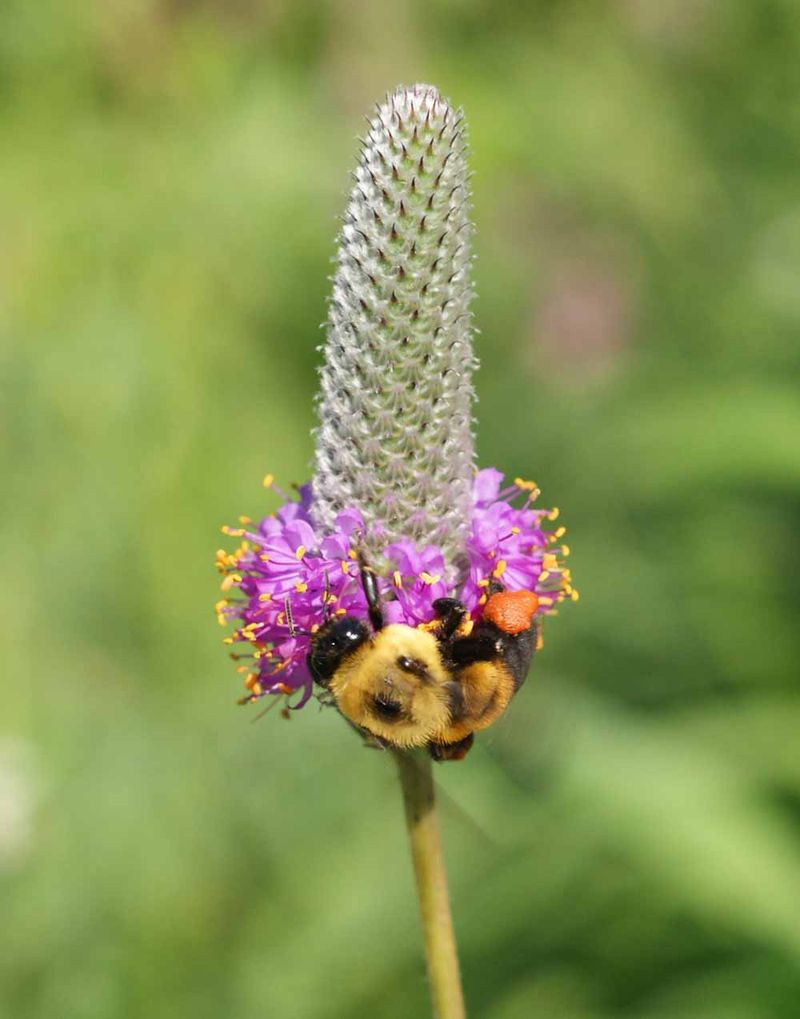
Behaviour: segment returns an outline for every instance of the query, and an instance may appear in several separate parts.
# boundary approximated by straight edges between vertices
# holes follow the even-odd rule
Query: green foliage
[[[84,4],[8,0],[0,9],[0,440],[3,458],[3,685],[0,724],[0,1013],[19,1019],[418,1016],[428,1009],[399,794],[389,761],[360,748],[337,717],[310,706],[287,722],[274,714],[252,726],[215,623],[217,525],[273,508],[259,481],[267,469],[286,483],[308,476],[319,339],[336,230],[363,109],[399,82],[432,81],[468,113],[474,157],[480,460],[538,480],[546,503],[562,506],[581,600],[551,623],[527,688],[465,763],[437,770],[468,1000],[473,1015],[505,1019],[793,1019],[800,995],[800,724],[797,550],[800,189],[798,185],[800,17],[792,0],[643,0],[598,5],[431,0],[403,5],[170,2]]]

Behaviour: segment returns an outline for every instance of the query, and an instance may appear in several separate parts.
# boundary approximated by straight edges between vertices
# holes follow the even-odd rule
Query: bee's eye
[[[397,667],[404,672],[414,675],[424,683],[429,682],[431,677],[425,663],[420,660],[401,655],[396,660]]]

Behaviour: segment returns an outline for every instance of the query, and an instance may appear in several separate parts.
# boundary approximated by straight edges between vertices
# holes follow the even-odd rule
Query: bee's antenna
[[[293,619],[289,597],[284,600],[284,610],[290,635],[293,638],[300,636],[310,636],[310,631],[296,627]]]
[[[377,583],[377,577],[374,571],[366,562],[363,552],[359,551],[358,556],[362,587],[367,601],[369,618],[374,630],[378,631],[384,627],[384,618]]]
[[[323,594],[324,618],[326,622],[330,619],[332,612],[332,607],[331,603],[332,599],[330,580],[329,574],[326,569],[324,572],[324,589]]]

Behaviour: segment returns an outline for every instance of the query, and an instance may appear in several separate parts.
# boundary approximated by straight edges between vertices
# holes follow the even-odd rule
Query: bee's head
[[[312,677],[320,686],[327,687],[332,677],[344,660],[370,639],[370,634],[365,622],[351,616],[329,619],[312,638],[307,661]]]
[[[356,649],[354,654],[342,660],[332,675],[329,684],[341,712],[354,723],[393,745],[416,746],[425,744],[448,724],[453,710],[454,685],[443,664],[436,640],[431,634],[403,624],[393,624],[385,627]]]

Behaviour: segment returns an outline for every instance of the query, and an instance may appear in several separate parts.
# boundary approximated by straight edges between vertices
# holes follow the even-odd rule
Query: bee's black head
[[[343,660],[370,639],[370,632],[365,623],[353,617],[345,616],[331,620],[324,624],[311,640],[310,650],[307,659],[308,667],[315,682],[325,688]]]

